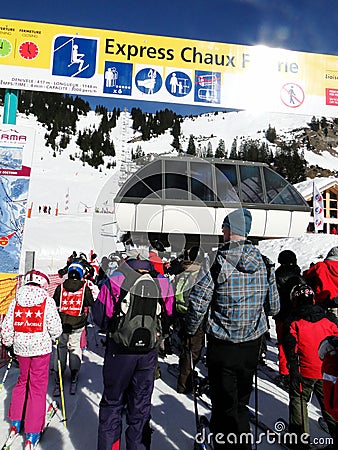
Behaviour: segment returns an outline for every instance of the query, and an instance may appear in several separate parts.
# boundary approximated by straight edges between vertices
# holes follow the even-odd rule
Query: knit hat
[[[328,253],[326,258],[324,259],[334,260],[338,261],[338,248],[337,246],[332,248],[331,249]]]
[[[296,255],[293,251],[289,250],[285,250],[281,252],[280,253],[278,257],[278,262],[279,264],[288,265],[296,265],[297,263],[297,259]]]
[[[223,228],[226,227],[230,229],[233,234],[235,234],[246,237],[250,232],[251,228],[252,218],[250,211],[245,208],[239,209],[232,212],[225,217],[222,226]]]

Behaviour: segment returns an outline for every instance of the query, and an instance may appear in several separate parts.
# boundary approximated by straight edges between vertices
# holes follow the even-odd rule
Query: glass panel
[[[216,174],[217,196],[217,200],[223,202],[239,202],[238,193],[238,186],[236,170],[236,165],[222,164],[215,164]]]
[[[297,191],[291,185],[287,185],[273,200],[269,203],[273,204],[277,204],[296,205],[303,205],[306,203],[303,201],[301,201],[300,197]]]
[[[187,162],[182,160],[172,160],[168,161],[165,161],[165,199],[171,199],[188,200],[188,187],[187,166]]]
[[[308,206],[307,203],[295,188],[291,185],[284,179],[280,175],[268,168],[264,167],[264,174],[267,194],[268,202],[272,204],[278,204],[297,205]]]
[[[212,168],[211,164],[207,163],[199,162],[191,162],[190,165],[191,187],[192,199],[197,198],[203,201],[214,201],[214,196],[212,178]]]
[[[161,161],[158,160],[140,169],[128,179],[125,185],[120,192],[121,197],[148,198],[162,198],[162,182]]]
[[[241,181],[242,201],[249,203],[264,203],[264,198],[259,166],[239,166],[240,170]]]
[[[265,183],[266,185],[267,199],[268,203],[274,203],[273,200],[287,185],[287,181],[283,179],[280,175],[272,171],[271,169],[265,167],[263,168],[264,172]]]

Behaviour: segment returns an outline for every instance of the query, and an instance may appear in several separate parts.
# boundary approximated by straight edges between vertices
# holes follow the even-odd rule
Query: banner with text
[[[35,131],[31,128],[14,125],[10,125],[0,124],[0,209],[1,213],[0,228],[0,279],[6,274],[18,274],[19,267],[27,205],[31,166],[34,145]]]
[[[260,46],[250,46],[210,42],[141,34],[12,20],[0,19],[0,87],[8,88],[138,100],[240,109],[254,109],[311,115],[336,116],[338,107],[338,71],[337,56],[291,51]]]

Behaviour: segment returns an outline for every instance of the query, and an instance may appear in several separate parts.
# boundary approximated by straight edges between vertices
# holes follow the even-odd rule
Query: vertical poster
[[[5,275],[18,273],[22,246],[24,228],[27,212],[27,205],[32,158],[34,146],[35,132],[33,129],[15,125],[0,124],[0,279]]]
[[[313,184],[313,205],[314,225],[315,233],[324,229],[324,205],[323,198],[316,185],[314,181]]]

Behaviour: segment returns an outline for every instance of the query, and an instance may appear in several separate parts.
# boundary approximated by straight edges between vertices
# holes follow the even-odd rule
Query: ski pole
[[[255,450],[257,450],[258,434],[258,372],[257,367],[256,365],[255,372],[255,376],[254,374],[255,382]]]
[[[190,338],[188,343],[190,358],[191,375],[192,385],[192,389],[194,405],[195,420],[196,428],[196,433],[197,433],[194,440],[194,449],[206,450],[206,446],[204,442],[197,442],[196,440],[197,436],[201,433],[202,429],[201,423],[199,418],[198,409],[197,397],[196,386],[196,381],[194,371],[193,355],[191,343],[191,342]]]
[[[301,411],[302,429],[303,434],[305,431],[305,425],[304,412],[303,395],[303,386],[301,381],[299,387],[300,391],[300,395]]]
[[[61,363],[59,351],[59,341],[60,340],[56,339],[57,353],[58,374],[59,377],[60,387],[61,403],[62,407],[63,423],[65,427],[67,427],[66,422],[66,416],[65,403],[63,385],[62,372],[61,367]]]
[[[0,384],[0,392],[3,389],[4,385],[5,382],[7,377],[12,364],[13,358],[12,356],[11,356],[8,363],[7,367],[2,380]]]

